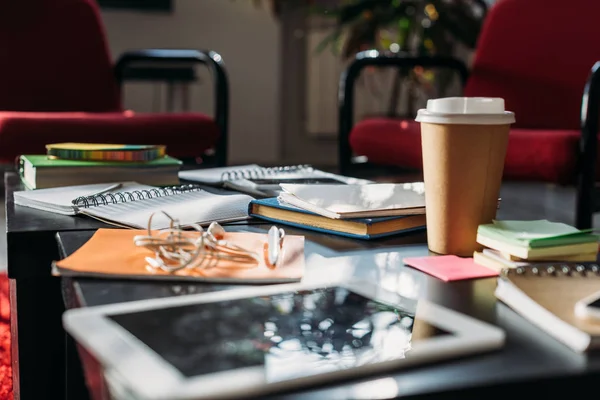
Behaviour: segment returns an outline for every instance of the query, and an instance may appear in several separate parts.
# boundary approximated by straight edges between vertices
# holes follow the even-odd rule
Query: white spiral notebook
[[[210,185],[221,186],[261,197],[270,196],[277,196],[281,191],[280,184],[292,183],[297,184],[361,184],[374,183],[371,181],[348,177],[320,170],[308,165],[298,165],[271,167],[262,167],[256,164],[205,169],[179,171],[179,179]]]
[[[14,192],[14,203],[18,205],[66,215],[85,215],[116,226],[140,229],[147,229],[149,217],[155,212],[164,211],[177,220],[183,227],[195,224],[206,225],[213,221],[226,222],[248,219],[247,209],[252,197],[244,194],[219,195],[208,192],[192,185],[185,185],[168,188],[159,188],[130,182],[119,184],[96,184]],[[163,229],[169,226],[170,220],[164,216],[156,216],[152,221],[152,229]]]

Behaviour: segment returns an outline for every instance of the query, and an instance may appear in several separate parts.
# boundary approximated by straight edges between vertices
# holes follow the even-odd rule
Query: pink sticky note
[[[443,256],[433,256],[404,258],[403,261],[405,264],[438,278],[446,282],[451,281],[491,277],[498,276],[498,272],[483,266],[474,263],[473,258],[463,258],[452,255],[447,255]]]

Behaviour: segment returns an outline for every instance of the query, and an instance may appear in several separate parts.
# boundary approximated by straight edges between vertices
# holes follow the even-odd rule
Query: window
[[[97,0],[100,7],[106,9],[123,9],[138,10],[161,11],[171,11],[173,7],[173,0]]]

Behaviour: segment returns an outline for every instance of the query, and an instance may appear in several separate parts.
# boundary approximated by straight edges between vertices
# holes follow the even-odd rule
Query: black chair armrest
[[[143,63],[147,65],[163,65],[166,71],[170,69],[188,70],[192,68],[194,64],[203,64],[209,69],[214,81],[214,120],[220,131],[220,137],[215,149],[215,163],[219,166],[225,166],[227,162],[228,131],[229,95],[228,80],[222,57],[218,53],[211,51],[180,49],[146,49],[142,50],[129,51],[120,56],[115,66],[115,76],[120,87],[127,78],[127,71],[134,63]]]
[[[468,78],[469,73],[465,64],[456,58],[439,56],[411,56],[398,53],[382,53],[375,50],[359,52],[353,61],[342,74],[340,78],[338,94],[339,117],[338,158],[340,174],[348,173],[351,165],[352,153],[349,142],[349,136],[354,123],[354,90],[356,81],[364,68],[372,66],[379,67],[412,68],[418,66],[429,68],[435,67],[452,69],[458,72],[464,84]]]
[[[596,206],[596,198],[595,180],[596,172],[598,131],[600,100],[600,60],[593,66],[585,86],[582,100],[581,115],[581,133],[578,164],[577,201],[576,212],[576,227],[579,229],[588,229],[592,227],[593,212],[597,211]]]

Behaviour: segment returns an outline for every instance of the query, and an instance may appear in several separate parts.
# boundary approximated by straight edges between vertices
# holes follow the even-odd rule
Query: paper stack
[[[598,254],[598,236],[592,233],[592,230],[579,230],[569,225],[545,220],[536,220],[532,221],[495,221],[490,224],[480,225],[478,229],[477,242],[486,247],[483,251],[474,253],[474,262],[494,269],[513,268],[537,263],[560,262],[595,262]]]
[[[282,192],[277,198],[271,198],[255,200],[250,203],[248,214],[253,217],[273,222],[331,234],[335,234],[354,238],[371,239],[395,234],[411,232],[418,229],[422,230],[426,226],[424,189],[422,182],[397,184],[281,184]]]

